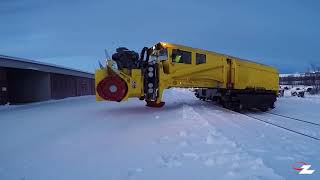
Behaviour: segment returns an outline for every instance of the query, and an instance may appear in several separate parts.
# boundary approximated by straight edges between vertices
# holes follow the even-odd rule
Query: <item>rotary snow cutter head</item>
[[[115,101],[119,102],[124,101],[131,97],[136,97],[140,99],[146,101],[146,106],[153,107],[161,107],[165,104],[161,100],[162,90],[160,93],[159,89],[158,70],[157,71],[158,65],[153,61],[149,61],[150,54],[155,50],[144,47],[139,56],[139,54],[124,47],[120,47],[112,56],[112,60],[108,60],[106,67],[101,69],[96,70],[95,76],[96,84],[96,99],[99,101],[105,100],[110,101]]]
[[[97,86],[97,91],[99,95],[99,96],[106,100],[120,102],[126,95],[128,90],[126,82],[118,76],[114,75],[109,75],[111,76],[108,76],[102,80],[101,80]]]

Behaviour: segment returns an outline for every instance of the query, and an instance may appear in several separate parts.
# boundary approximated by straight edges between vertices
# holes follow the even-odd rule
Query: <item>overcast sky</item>
[[[104,60],[104,49],[114,50],[118,46],[124,46],[138,51],[145,46],[151,46],[159,41],[166,41],[219,52],[253,60],[275,66],[283,73],[305,71],[311,63],[320,64],[320,1],[316,0],[305,1],[301,0],[219,0],[186,0],[182,1],[166,0],[108,0],[57,0],[53,1],[45,0],[0,0],[0,54],[28,58],[52,63],[93,72],[99,60]]]

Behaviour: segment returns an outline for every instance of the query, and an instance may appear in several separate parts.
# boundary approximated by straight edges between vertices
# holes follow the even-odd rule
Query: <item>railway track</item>
[[[300,119],[287,116],[275,113],[268,112],[264,112],[265,114],[269,114],[277,116],[286,118],[291,120],[298,121],[310,124],[317,126],[319,126],[320,128],[320,124],[319,123],[309,122],[311,121],[302,120]]]
[[[255,120],[271,125],[291,132],[297,134],[319,141],[320,141],[320,138],[313,135],[308,134],[295,129],[291,128],[287,126],[281,125],[279,123],[272,121],[266,119],[271,117],[267,117],[257,116],[257,114],[250,114],[240,113],[243,115]],[[287,116],[275,113],[267,112],[261,112],[264,114],[270,114],[273,116],[281,117],[281,118],[289,120],[296,121],[300,123],[311,125],[317,128],[317,132],[320,132],[320,124],[304,120]]]
[[[296,134],[319,141],[320,141],[320,135],[319,133],[319,137],[302,132],[286,126],[285,125],[281,125],[276,122],[268,120],[266,119],[269,118],[271,117],[264,117],[260,115],[263,114],[267,114],[289,120],[294,121],[305,124],[312,125],[314,129],[315,127],[318,128],[314,131],[319,132],[320,132],[320,123],[317,123],[301,119],[287,116],[285,115],[269,112],[265,112],[258,110],[255,112],[262,113],[260,114],[249,114],[244,112],[240,112],[240,114],[241,114],[255,120],[271,125]],[[215,106],[223,108],[220,106],[220,105],[216,104]],[[225,109],[229,110],[231,109],[224,108]]]

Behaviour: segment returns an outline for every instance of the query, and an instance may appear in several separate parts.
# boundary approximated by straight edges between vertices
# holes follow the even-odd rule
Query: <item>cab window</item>
[[[177,49],[173,49],[172,52],[172,62],[178,63],[191,64],[192,54],[191,52],[181,50]]]
[[[203,54],[196,53],[196,64],[202,64],[206,63],[206,56],[207,55]]]

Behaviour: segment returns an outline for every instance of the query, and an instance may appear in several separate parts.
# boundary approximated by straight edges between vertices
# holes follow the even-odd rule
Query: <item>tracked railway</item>
[[[297,123],[301,123],[306,124],[312,126],[315,131],[314,132],[320,132],[320,125],[319,123],[317,123],[301,119],[284,115],[271,112],[265,112],[258,109],[251,109],[250,111],[244,112],[234,111],[240,113],[245,116],[249,117],[251,119],[255,120],[274,126],[293,133],[307,137],[315,140],[320,141],[320,133],[318,135],[318,136],[311,135],[300,131],[301,130],[296,130],[292,128],[282,125],[274,121],[270,121],[270,117],[261,116],[262,114],[276,116],[274,117],[279,117],[283,119],[289,120]],[[297,125],[295,124],[291,122],[290,125]],[[220,107],[220,105],[217,104],[215,105]],[[228,109],[231,110],[228,108],[224,107],[224,109]],[[203,100],[206,101],[208,100]],[[259,113],[261,114],[256,114]],[[269,120],[266,119],[268,118]]]
[[[285,118],[296,121],[305,122],[303,123],[311,124],[316,126],[320,126],[320,124],[318,123],[311,122],[309,121],[303,120],[296,118],[283,115],[275,113],[269,112],[264,112],[265,114],[269,114]]]
[[[267,112],[263,110],[259,109],[251,109],[246,113],[241,111],[241,109],[233,109],[222,105],[224,109],[229,109],[229,110],[241,113],[243,115],[255,120],[274,126],[291,132],[297,134],[319,141],[320,141],[320,133],[316,136],[303,132],[300,130],[296,130],[293,128],[288,127],[283,125],[280,125],[279,122],[270,121],[271,117],[261,116],[261,114],[270,115],[280,118],[292,121],[297,123],[301,123],[309,125],[313,126],[312,127],[311,129],[315,129],[314,132],[320,132],[320,124],[318,123],[313,122],[293,117],[291,117],[284,115],[271,112]],[[196,93],[196,97],[200,99],[201,100],[209,102],[215,102],[218,100],[214,99],[207,99],[199,98]],[[262,113],[260,114],[251,114],[255,112],[258,113]],[[295,125],[291,121],[290,125]],[[281,121],[280,123],[284,123]],[[296,126],[299,127],[299,126],[300,125]],[[216,103],[219,104],[221,103]]]
[[[246,113],[241,113],[241,114],[250,118],[273,126],[283,129],[290,132],[310,138],[315,140],[320,141],[320,137],[319,136],[315,136],[308,133],[302,132],[301,129],[299,130],[284,125],[280,125],[279,122],[274,121],[270,121],[270,117],[259,116],[258,114]],[[271,115],[279,117],[283,119],[292,120],[301,123],[305,124],[312,125],[315,132],[320,132],[320,124],[304,120],[296,118],[283,115],[269,112],[263,112],[263,114],[271,114]],[[291,122],[290,125],[295,125],[297,124],[295,124]],[[294,126],[296,127],[298,126]]]

